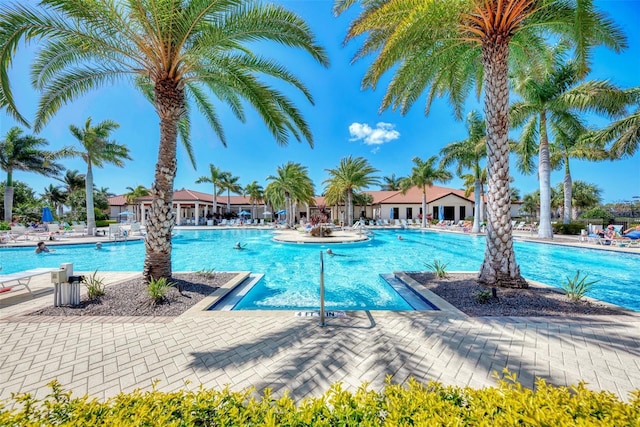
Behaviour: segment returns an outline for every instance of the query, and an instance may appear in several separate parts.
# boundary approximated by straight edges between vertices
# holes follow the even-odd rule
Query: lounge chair
[[[18,224],[10,227],[11,228],[10,235],[10,239],[16,241],[21,237],[24,237],[24,241],[29,240],[29,229],[23,225]]]
[[[29,284],[32,277],[37,276],[48,273],[58,269],[52,268],[38,268],[15,273],[3,275],[0,275],[0,283],[1,289],[6,290],[10,290],[18,286],[26,288],[28,292],[32,294]]]

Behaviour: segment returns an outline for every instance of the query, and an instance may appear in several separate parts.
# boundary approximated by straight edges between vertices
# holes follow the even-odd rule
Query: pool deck
[[[230,385],[235,391],[253,385],[259,391],[269,387],[278,395],[286,390],[296,399],[323,394],[332,383],[341,381],[346,389],[354,390],[365,381],[375,388],[381,388],[387,375],[393,375],[393,382],[404,383],[410,376],[425,382],[432,380],[459,386],[485,387],[497,384],[492,374],[508,367],[526,387],[533,387],[536,377],[558,385],[575,384],[583,379],[592,390],[606,390],[627,401],[632,390],[640,389],[640,315],[618,316],[587,316],[572,318],[526,318],[504,317],[471,318],[452,310],[436,312],[348,312],[344,317],[328,318],[326,327],[319,327],[317,317],[300,316],[292,312],[188,312],[177,318],[149,317],[28,317],[23,314],[52,303],[52,291],[47,274],[32,279],[33,296],[23,289],[0,293],[0,400],[8,400],[12,392],[28,392],[42,399],[51,390],[45,385],[55,378],[76,396],[87,394],[102,400],[138,388],[148,390],[157,379],[157,390],[196,389],[201,384],[212,389]],[[106,276],[107,285],[124,281],[141,273],[110,272]],[[564,239],[554,239],[554,243],[594,247],[595,245]],[[82,242],[91,242],[94,238],[78,238]],[[604,250],[629,249],[597,247]]]

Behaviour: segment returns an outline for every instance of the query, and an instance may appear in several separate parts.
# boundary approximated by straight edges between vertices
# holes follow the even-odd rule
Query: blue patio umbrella
[[[286,214],[286,210],[282,209],[284,210],[277,211],[276,214],[277,215]]]
[[[440,220],[444,220],[444,207],[443,205],[439,205],[438,219]]]
[[[251,213],[247,211],[244,211],[244,210],[238,213],[240,214],[238,215],[243,216],[247,216],[251,215]]]
[[[53,215],[51,209],[48,207],[43,207],[42,214],[41,222],[46,223],[54,222],[52,221],[54,220]]]
[[[394,219],[394,210],[392,207],[390,210],[390,219]]]

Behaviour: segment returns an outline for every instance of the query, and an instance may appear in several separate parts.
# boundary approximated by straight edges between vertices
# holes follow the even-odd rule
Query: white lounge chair
[[[33,293],[29,287],[29,284],[32,277],[37,276],[48,273],[58,269],[52,268],[37,268],[33,269],[15,273],[3,275],[0,275],[0,283],[1,289],[5,290],[10,290],[14,288],[19,286],[23,287],[27,289],[29,293]]]

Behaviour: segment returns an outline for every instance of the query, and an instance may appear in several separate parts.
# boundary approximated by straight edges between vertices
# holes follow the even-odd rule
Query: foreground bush
[[[507,372],[497,386],[480,390],[443,385],[432,382],[425,386],[411,379],[406,386],[388,384],[382,392],[372,391],[363,386],[354,393],[344,391],[338,383],[320,398],[307,398],[297,404],[289,397],[273,398],[267,390],[261,398],[252,398],[252,391],[234,392],[227,389],[220,391],[205,389],[164,393],[157,391],[122,393],[103,403],[83,397],[73,399],[70,392],[63,392],[57,382],[50,383],[53,392],[41,403],[26,395],[13,395],[13,402],[21,408],[12,411],[0,406],[0,426],[271,426],[439,426],[444,425],[477,426],[573,426],[638,426],[640,422],[640,391],[634,392],[630,403],[625,403],[609,392],[593,392],[585,388],[583,384],[573,387],[553,387],[540,380],[536,383],[536,391],[525,389]]]

